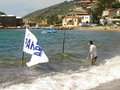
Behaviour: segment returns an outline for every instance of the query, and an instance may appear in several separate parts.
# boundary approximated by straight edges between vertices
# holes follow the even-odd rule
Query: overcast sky
[[[21,17],[22,17],[32,12],[37,10],[42,9],[49,6],[60,3],[61,2],[66,1],[64,0],[0,0],[0,11],[4,12],[8,15],[15,15]],[[70,0],[66,0],[68,1]]]

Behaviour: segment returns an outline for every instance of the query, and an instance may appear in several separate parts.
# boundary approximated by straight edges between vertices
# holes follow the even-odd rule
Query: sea
[[[41,33],[43,29],[30,29],[30,30],[36,37],[41,47],[49,59],[49,63],[43,63],[35,65],[31,67],[26,67],[26,63],[30,61],[31,57],[32,56],[24,52],[24,59],[23,66],[21,62],[23,55],[23,45],[25,33],[25,29],[1,29],[0,32],[0,90],[88,90],[95,87],[101,85],[99,84],[106,83],[112,81],[116,79],[120,79],[120,32],[118,31],[111,31],[79,30],[57,30],[56,33]],[[90,40],[92,40],[95,45],[96,45],[97,49],[98,58],[95,66],[91,66],[90,61],[85,58],[88,56],[89,49],[88,42]]]

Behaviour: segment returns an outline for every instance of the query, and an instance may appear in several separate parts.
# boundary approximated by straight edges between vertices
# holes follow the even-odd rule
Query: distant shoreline
[[[95,30],[98,31],[96,30],[101,31],[99,30],[106,31],[120,31],[120,25],[119,27],[109,26],[95,26],[91,27],[77,27],[73,29],[76,30]]]
[[[89,30],[102,31],[120,31],[120,26],[116,27],[112,26],[100,26],[86,27],[82,27],[78,26],[80,27],[68,28],[61,27],[61,28],[56,27],[52,29],[59,30]],[[10,28],[0,28],[0,30],[7,29],[26,29],[22,27],[23,28],[18,28],[12,27]],[[38,28],[32,28],[32,27],[29,29],[44,29],[40,27]]]

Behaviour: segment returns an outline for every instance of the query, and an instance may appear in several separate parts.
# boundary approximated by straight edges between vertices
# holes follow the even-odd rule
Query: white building
[[[92,23],[93,19],[92,20],[92,15],[88,14],[87,12],[75,11],[70,13],[63,19],[63,27],[76,27],[80,24],[84,24],[83,23],[85,24],[88,23]]]
[[[119,17],[120,15],[120,9],[106,9],[108,10],[104,10],[100,20],[100,22],[102,25],[109,24],[114,24],[112,23],[116,24],[114,23],[120,23],[120,19],[116,17]]]
[[[85,15],[80,15],[79,17],[80,21],[79,19],[80,22],[78,23],[91,23],[92,21],[92,16],[91,15],[83,14]]]
[[[120,8],[118,9],[117,10],[117,16],[120,16]]]

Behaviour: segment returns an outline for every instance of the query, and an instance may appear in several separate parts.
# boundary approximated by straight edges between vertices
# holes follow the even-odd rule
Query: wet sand
[[[119,80],[115,80],[108,83],[105,83],[98,86],[92,89],[88,89],[91,90],[120,90],[120,78]]]

